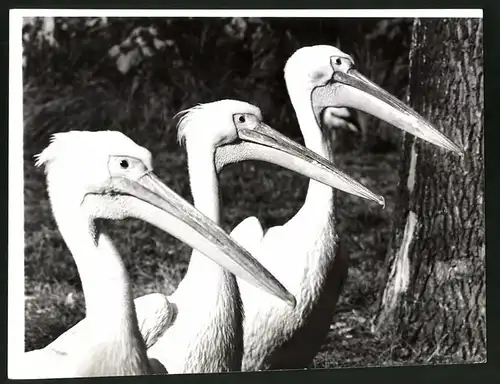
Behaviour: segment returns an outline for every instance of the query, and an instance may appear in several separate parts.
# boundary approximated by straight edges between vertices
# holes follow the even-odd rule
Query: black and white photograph
[[[442,10],[124,10],[10,9],[9,76],[9,177],[8,378],[33,379],[159,375],[487,363],[485,225],[483,11],[479,9]]]

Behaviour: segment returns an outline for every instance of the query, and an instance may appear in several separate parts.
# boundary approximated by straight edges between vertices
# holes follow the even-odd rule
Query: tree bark
[[[410,58],[410,105],[455,142],[465,148],[464,158],[440,149],[409,134],[405,134],[400,172],[399,197],[394,217],[392,238],[388,250],[379,303],[379,311],[374,322],[375,330],[397,338],[397,344],[404,346],[405,357],[411,356],[411,360],[439,363],[485,361],[486,355],[484,188],[483,111],[483,19],[416,19],[414,25]]]

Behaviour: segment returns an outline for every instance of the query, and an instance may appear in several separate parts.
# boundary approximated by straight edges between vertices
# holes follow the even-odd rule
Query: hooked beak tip
[[[385,198],[381,195],[379,195],[375,194],[368,190],[368,193],[364,193],[360,195],[359,196],[368,200],[374,201],[375,202],[382,206],[384,209],[385,207]]]
[[[384,210],[386,205],[385,199],[384,197],[379,195],[378,197],[378,201],[377,201],[379,205],[381,205]]]
[[[448,141],[443,145],[442,146],[443,148],[452,152],[458,155],[462,158],[465,156],[465,148],[461,147],[457,144],[450,140],[446,140]]]
[[[461,148],[457,146],[456,150],[454,151],[462,158],[466,157],[465,156],[465,148]]]
[[[458,148],[454,150],[455,154],[456,152],[460,158],[464,158],[465,156],[465,150],[462,148]]]
[[[444,148],[453,152],[457,154],[462,157],[465,153],[465,149],[461,147],[450,139],[448,139],[443,146]]]

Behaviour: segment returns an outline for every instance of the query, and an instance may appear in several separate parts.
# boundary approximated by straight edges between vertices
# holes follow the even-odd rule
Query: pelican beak
[[[221,266],[238,277],[259,288],[263,289],[295,307],[295,297],[266,269],[241,246],[215,223],[160,181],[154,173],[148,171],[137,180],[133,180],[122,176],[112,177],[112,189],[122,195],[129,195],[139,200],[140,206],[133,215],[139,219],[146,221],[179,239],[208,257]]]
[[[240,139],[248,143],[249,150],[245,158],[270,162],[301,174],[329,186],[360,197],[377,202],[383,206],[385,203],[384,198],[376,194],[338,169],[330,162],[321,156],[310,150],[296,143],[287,137],[263,123],[261,123],[253,128],[242,128],[238,129],[238,135]]]
[[[315,88],[312,92],[311,98],[313,109],[316,115],[323,109],[329,107],[351,107],[368,113],[398,128],[433,144],[448,150],[461,154],[463,150],[435,128],[426,120],[412,109],[365,77],[352,67],[346,72],[334,72],[331,82],[324,86]]]

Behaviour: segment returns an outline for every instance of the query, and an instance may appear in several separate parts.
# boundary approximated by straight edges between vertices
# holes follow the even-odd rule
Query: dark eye
[[[343,64],[342,63],[341,59],[339,58],[336,59],[336,64],[339,65]]]
[[[126,169],[128,168],[129,164],[127,160],[121,160],[120,163],[121,168]]]
[[[244,116],[242,115],[240,115],[238,119],[238,120],[240,123],[244,123],[246,120]]]

